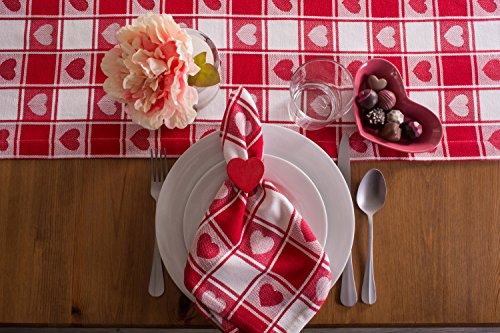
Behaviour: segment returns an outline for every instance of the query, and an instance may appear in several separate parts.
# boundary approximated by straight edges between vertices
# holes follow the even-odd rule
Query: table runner
[[[334,158],[343,131],[349,134],[354,160],[445,160],[500,159],[500,6],[498,0],[248,0],[244,1],[196,0],[0,0],[0,158],[57,158],[146,157],[149,147],[165,146],[170,156],[178,156],[200,138],[218,128],[229,92],[241,84],[248,89],[261,111],[262,123],[273,123],[299,131],[316,142]],[[203,31],[213,39],[220,51],[222,62],[222,90],[208,107],[200,111],[194,124],[184,129],[149,131],[139,127],[128,120],[121,105],[108,98],[102,90],[104,76],[99,67],[103,54],[115,44],[114,34],[119,27],[146,12],[167,12],[186,25]],[[374,57],[382,57],[394,63],[401,72],[411,98],[427,106],[439,115],[444,125],[443,141],[434,152],[419,154],[404,154],[366,142],[357,133],[352,114],[319,131],[303,131],[290,121],[287,113],[288,85],[292,72],[306,60],[319,57],[330,57],[343,64],[353,73],[365,61]]]

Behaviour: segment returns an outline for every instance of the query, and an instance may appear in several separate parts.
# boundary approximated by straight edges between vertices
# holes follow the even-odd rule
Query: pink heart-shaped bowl
[[[408,98],[404,86],[400,73],[393,64],[383,59],[376,58],[368,61],[361,66],[356,74],[354,82],[356,95],[362,90],[367,88],[367,79],[370,74],[387,80],[387,89],[391,91],[395,94],[397,100],[394,108],[399,110],[405,115],[405,121],[412,120],[418,121],[422,125],[423,131],[422,135],[418,139],[411,141],[402,138],[400,142],[390,142],[378,136],[377,131],[364,126],[361,118],[363,110],[354,103],[354,109],[355,119],[360,135],[364,138],[385,147],[399,151],[409,153],[416,153],[430,151],[434,149],[441,141],[443,134],[442,124],[439,119],[432,111]]]

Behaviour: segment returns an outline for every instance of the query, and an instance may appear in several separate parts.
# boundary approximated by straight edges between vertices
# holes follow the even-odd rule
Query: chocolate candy
[[[379,92],[378,93],[378,106],[387,111],[392,109],[395,106],[396,102],[396,97],[393,92],[392,92],[388,90],[383,90]]]
[[[384,126],[379,132],[379,136],[386,140],[393,142],[398,142],[401,138],[402,131],[398,124],[394,122],[389,122],[384,125]]]
[[[377,94],[374,90],[368,89],[364,89],[357,94],[356,100],[359,106],[365,109],[370,109],[374,107],[377,103],[378,99]]]
[[[416,121],[408,121],[410,122],[406,122],[401,125],[402,132],[404,137],[410,140],[413,140],[417,138],[422,134],[423,130],[422,125]]]
[[[395,123],[399,125],[403,123],[404,121],[404,116],[402,112],[398,110],[392,110],[387,114],[386,118],[387,122],[391,122]]]
[[[380,79],[376,76],[374,75],[370,75],[367,80],[368,84],[368,86],[372,89],[377,92],[384,89],[387,85],[387,81],[385,79],[381,78]]]
[[[365,113],[364,117],[365,123],[369,126],[373,128],[378,128],[383,126],[385,122],[385,112],[380,108],[375,108]]]

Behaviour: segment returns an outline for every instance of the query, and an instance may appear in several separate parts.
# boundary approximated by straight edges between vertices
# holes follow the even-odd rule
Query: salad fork
[[[151,188],[150,192],[153,199],[157,202],[161,188],[168,172],[167,154],[165,149],[158,154],[157,150],[153,157],[153,149],[151,149]],[[149,294],[154,297],[160,297],[164,292],[164,280],[162,266],[162,262],[159,251],[156,235],[155,232],[155,241],[153,257],[148,290]]]

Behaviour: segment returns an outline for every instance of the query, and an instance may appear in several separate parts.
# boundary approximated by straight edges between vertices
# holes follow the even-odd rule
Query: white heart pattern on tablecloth
[[[33,34],[36,40],[41,44],[45,46],[48,46],[52,44],[53,39],[52,34],[54,30],[53,26],[50,24],[46,24],[41,26],[40,26]]]
[[[274,246],[274,242],[273,238],[268,236],[264,236],[260,230],[257,230],[252,233],[250,238],[250,242],[252,253],[257,255],[264,254],[270,251]]]
[[[224,187],[221,187],[215,196],[215,199],[220,200],[224,199],[229,193],[229,188],[228,190],[227,186],[222,186]]]
[[[43,93],[38,93],[40,94],[35,95],[27,104],[31,111],[35,114],[39,116],[44,116],[47,112],[47,106],[46,104],[48,99],[47,95]]]
[[[453,100],[449,103],[449,106],[453,113],[461,117],[466,117],[469,113],[470,109],[469,111],[468,103],[469,101],[467,96],[463,94],[458,94],[460,95],[455,96]]]
[[[108,95],[104,95],[99,101],[97,104],[101,111],[105,114],[109,116],[113,115],[117,112],[116,102],[109,97]]]
[[[380,30],[378,34],[376,36],[377,39],[384,47],[388,48],[392,48],[396,45],[395,34],[395,30],[393,27],[387,26]]]
[[[461,47],[464,45],[463,32],[464,32],[462,27],[457,25],[455,25],[450,28],[444,35],[444,37],[449,44],[455,47]]]
[[[311,108],[319,115],[324,117],[328,116],[331,110],[331,106],[329,102],[328,100],[327,102],[326,96],[322,95],[323,96],[317,96],[310,104]]]
[[[120,29],[120,25],[117,23],[112,23],[114,24],[110,24],[105,30],[103,30],[101,34],[106,41],[107,42],[110,44],[114,45],[117,44],[116,35],[117,31]]]
[[[328,45],[327,33],[327,29],[324,25],[320,25],[315,27],[309,32],[308,36],[311,41],[317,46],[320,47],[324,47]]]
[[[253,24],[246,24],[240,28],[237,32],[236,34],[241,41],[245,44],[251,46],[255,45],[257,42],[256,32],[257,30],[256,26]]]

